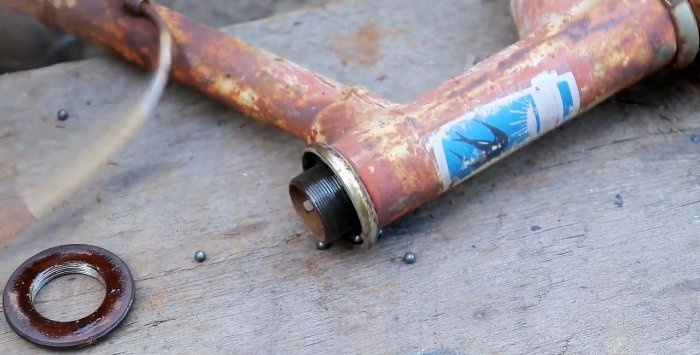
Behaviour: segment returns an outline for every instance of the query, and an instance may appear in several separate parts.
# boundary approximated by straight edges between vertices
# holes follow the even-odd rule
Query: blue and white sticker
[[[515,147],[543,134],[561,124],[578,113],[580,109],[580,93],[575,79],[572,73],[559,74],[555,72],[544,72],[531,80],[531,86],[508,96],[480,106],[459,118],[444,125],[429,138],[429,143],[436,156],[439,171],[442,176],[444,189],[464,180],[476,171],[486,166],[491,160],[509,152]]]

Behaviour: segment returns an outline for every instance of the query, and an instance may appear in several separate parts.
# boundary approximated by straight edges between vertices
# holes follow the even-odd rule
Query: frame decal
[[[435,155],[439,171],[443,180],[443,188],[447,189],[455,183],[461,182],[489,162],[518,146],[553,129],[578,113],[580,109],[580,96],[578,86],[572,73],[558,74],[554,72],[545,72],[532,79],[529,87],[508,96],[480,106],[439,128],[429,139],[429,144]]]

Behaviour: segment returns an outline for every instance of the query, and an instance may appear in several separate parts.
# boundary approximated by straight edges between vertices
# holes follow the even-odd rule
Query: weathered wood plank
[[[83,242],[105,247],[125,258],[137,280],[137,301],[127,320],[112,336],[84,353],[387,353],[391,354],[544,353],[699,353],[700,341],[700,145],[690,138],[700,132],[700,90],[688,83],[669,84],[670,78],[640,85],[551,134],[389,228],[377,248],[364,252],[340,245],[327,252],[319,252],[294,214],[286,193],[288,180],[298,172],[302,144],[182,88],[170,88],[154,122],[96,180],[49,217],[0,248],[0,280],[5,280],[24,259],[51,245]],[[349,1],[317,11],[305,12],[232,27],[231,32],[344,82],[357,82],[402,101],[463,70],[465,58],[481,58],[514,40],[505,1]],[[97,59],[0,77],[0,147],[14,154],[20,190],[40,182],[53,168],[87,146],[86,140],[104,130],[107,119],[128,93],[140,91],[139,72],[113,59]],[[348,49],[365,43],[359,33],[368,26],[377,26],[379,56],[348,57]],[[35,353],[37,348],[21,340],[0,321],[0,353]],[[418,263],[408,266],[395,260],[409,250],[418,252]],[[64,106],[74,115],[57,129],[55,111]],[[191,255],[200,247],[210,255],[204,264],[195,264]],[[624,199],[621,208],[615,204],[617,193]]]

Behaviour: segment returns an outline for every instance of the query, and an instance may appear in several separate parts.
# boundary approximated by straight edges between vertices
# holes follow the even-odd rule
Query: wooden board
[[[666,353],[687,354],[700,353],[700,142],[700,91],[695,84],[666,75],[629,90],[510,157],[385,230],[381,242],[369,252],[341,244],[326,252],[315,251],[312,240],[294,213],[287,195],[287,181],[299,172],[302,144],[184,88],[171,87],[155,118],[133,144],[113,159],[100,176],[52,215],[0,247],[0,280],[5,280],[22,261],[45,248],[66,243],[88,243],[111,249],[128,263],[136,279],[137,300],[125,323],[103,342],[82,351],[86,354],[202,353],[493,354]],[[343,82],[362,84],[397,100],[408,100],[516,39],[508,15],[508,1],[454,0],[352,1],[233,27],[226,30]],[[14,177],[3,182],[21,192],[51,177],[51,171],[91,144],[108,125],[110,115],[128,95],[142,89],[144,73],[114,59],[102,58],[0,77],[0,146]],[[35,354],[40,349],[20,339],[0,320],[0,354]],[[56,290],[41,306],[59,315],[69,311],[55,308],[59,298],[78,300],[97,292],[94,286],[83,290]],[[397,260],[407,251],[416,251],[419,262],[408,266]],[[59,107],[71,111],[71,118],[60,125],[54,118]],[[196,264],[191,256],[199,248],[210,256],[205,263]]]

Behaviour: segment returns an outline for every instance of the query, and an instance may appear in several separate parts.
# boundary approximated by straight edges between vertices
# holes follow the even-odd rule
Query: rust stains
[[[26,205],[20,198],[14,198],[12,199],[3,199],[0,202],[0,245],[4,245],[9,239],[17,235],[35,222],[35,219]]]
[[[367,66],[371,66],[378,62],[381,58],[380,44],[383,39],[401,34],[403,30],[384,30],[379,28],[375,23],[364,25],[357,33],[339,37],[331,47],[340,60],[343,66],[354,64]]]
[[[381,99],[377,94],[347,95],[353,91],[365,91],[347,87],[306,69],[290,61],[248,44],[216,29],[198,23],[163,6],[153,5],[166,22],[173,36],[173,53],[172,76],[180,82],[229,105],[246,114],[289,133],[302,140],[309,140],[309,134],[317,125],[320,113],[330,107],[345,106],[344,112],[359,107],[380,105]],[[69,3],[62,0],[63,7],[40,6],[44,0],[15,2],[12,7],[38,19],[47,24],[113,50],[126,59],[142,66],[153,68],[158,51],[158,35],[155,27],[147,19],[131,15],[123,7],[123,2],[107,0],[87,0],[80,2],[80,6],[66,7]],[[372,50],[380,39],[391,35],[391,31],[382,32],[371,26],[363,30],[359,36],[365,44],[358,46],[362,57],[373,56],[379,51]],[[333,128],[343,132],[350,128],[346,125],[356,123],[338,119]],[[327,128],[323,133],[333,135]]]
[[[307,142],[327,142],[351,164],[370,196],[381,226],[385,226],[444,192],[434,153],[425,141],[443,126],[468,115],[482,104],[501,98],[531,85],[533,78],[545,72],[567,73],[573,77],[580,94],[580,110],[585,111],[609,96],[672,62],[678,44],[673,24],[664,3],[658,0],[512,0],[514,15],[523,39],[407,105],[393,104],[362,88],[343,86],[297,65],[162,7],[157,10],[166,20],[174,35],[175,47],[173,74],[176,79],[259,120],[275,126]],[[35,3],[40,0],[27,0],[16,4],[20,9],[50,24],[113,49],[141,66],[153,63],[157,40],[155,29],[146,21],[126,15],[118,2],[107,0],[83,0],[80,6],[69,9],[38,11]],[[338,37],[331,47],[343,65],[373,65],[382,59],[381,44],[386,38],[400,34],[401,30],[386,30],[371,22],[350,35]]]

